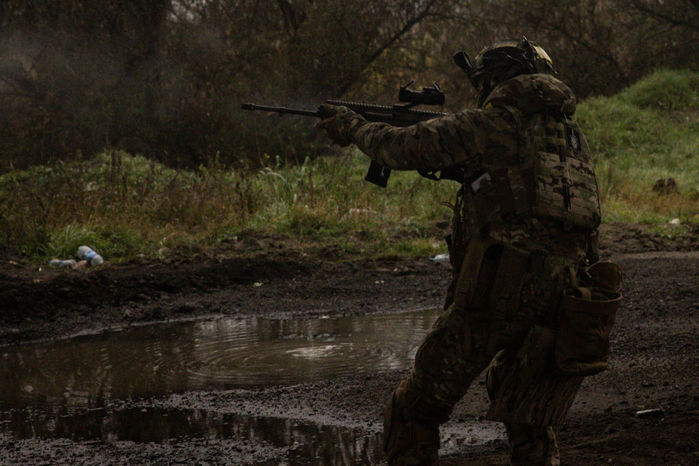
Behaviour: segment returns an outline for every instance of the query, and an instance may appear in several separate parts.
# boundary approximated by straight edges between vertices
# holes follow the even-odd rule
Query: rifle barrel
[[[279,107],[260,105],[255,104],[251,103],[244,103],[240,106],[243,110],[256,111],[263,111],[274,112],[280,114],[290,114],[306,116],[320,117],[320,116],[317,110],[312,110],[298,109],[283,107]]]

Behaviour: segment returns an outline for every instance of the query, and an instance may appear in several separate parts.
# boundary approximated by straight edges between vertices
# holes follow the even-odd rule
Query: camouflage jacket
[[[452,234],[458,269],[464,247],[472,236],[478,236],[530,250],[542,250],[548,253],[580,258],[584,256],[599,223],[599,208],[596,183],[586,142],[572,118],[575,108],[575,96],[564,83],[548,74],[531,74],[518,76],[502,83],[491,92],[482,108],[465,110],[455,114],[429,120],[407,127],[396,127],[383,123],[371,123],[359,115],[348,110],[341,116],[348,139],[379,164],[394,169],[434,171],[450,167],[462,167],[465,171],[465,179],[457,195]]]

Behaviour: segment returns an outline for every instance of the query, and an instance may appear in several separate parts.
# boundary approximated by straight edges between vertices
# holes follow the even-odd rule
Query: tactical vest
[[[590,160],[590,153],[586,142],[576,123],[565,115],[535,114],[523,115],[517,108],[505,107],[515,119],[520,137],[517,153],[499,154],[484,157],[482,172],[467,181],[464,194],[474,206],[477,230],[481,230],[494,222],[501,223],[513,215],[524,221],[533,218],[560,221],[564,230],[574,227],[584,230],[591,231],[597,228],[601,219],[597,183]]]

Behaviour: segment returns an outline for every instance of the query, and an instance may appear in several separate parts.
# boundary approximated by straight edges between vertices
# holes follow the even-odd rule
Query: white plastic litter
[[[449,262],[449,257],[450,257],[448,253],[443,253],[445,254],[439,254],[429,258],[432,262],[447,263]]]
[[[101,265],[104,261],[102,257],[96,252],[87,246],[83,245],[78,248],[77,254],[79,258],[87,261],[88,265],[93,266]]]

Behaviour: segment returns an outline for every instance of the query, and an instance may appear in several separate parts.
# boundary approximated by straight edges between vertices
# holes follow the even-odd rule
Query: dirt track
[[[8,253],[0,270],[0,342],[8,347],[38,338],[53,339],[100,328],[208,315],[263,315],[269,317],[301,317],[369,314],[439,306],[450,274],[445,266],[427,261],[387,260],[340,260],[327,251],[302,251],[287,247],[282,238],[249,239],[246,249],[253,252],[243,257],[220,251],[191,260],[131,265],[75,272],[36,272]],[[696,241],[673,242],[641,232],[638,228],[615,225],[606,228],[605,253],[621,264],[625,270],[624,302],[613,337],[612,370],[586,379],[559,438],[565,464],[698,464],[697,433],[699,369],[697,329],[699,258]],[[406,371],[395,370],[287,386],[177,394],[125,404],[142,409],[182,409],[208,413],[290,419],[295,423],[350,428],[372,439],[380,429],[379,418],[384,401]],[[23,439],[0,433],[0,463],[226,463],[297,464],[293,450],[225,435],[212,439],[202,436],[156,443]],[[487,408],[483,381],[476,382],[441,433],[445,440],[453,431],[487,428],[497,433],[497,427],[478,421]],[[499,437],[483,445],[450,445],[443,451],[442,464],[507,464],[506,443]],[[636,411],[662,407],[663,415],[644,418],[635,415]]]

